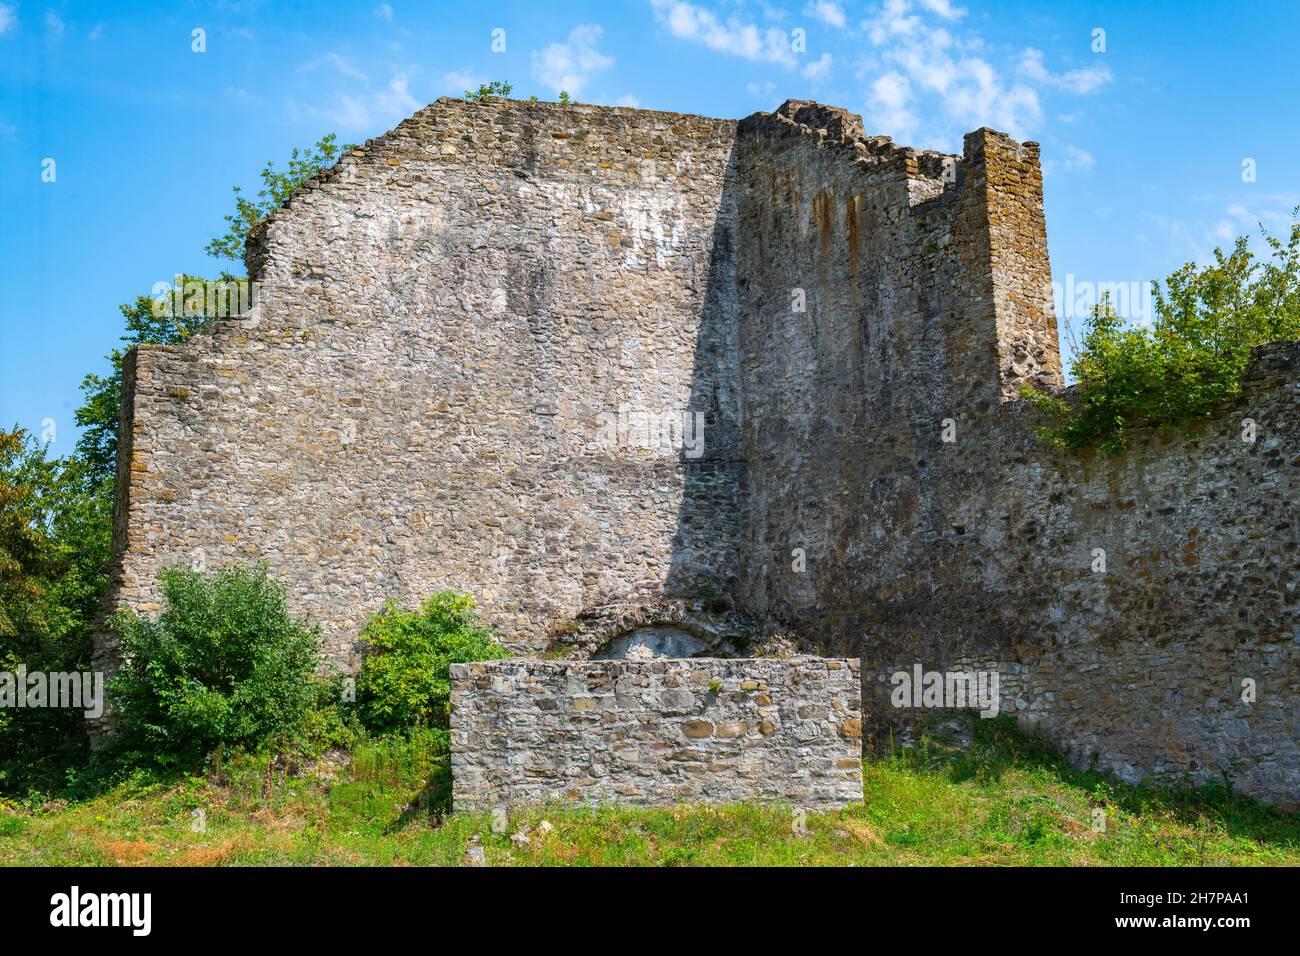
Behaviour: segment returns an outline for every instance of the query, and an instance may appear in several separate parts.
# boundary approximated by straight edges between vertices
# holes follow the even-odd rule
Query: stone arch
[[[585,610],[572,620],[554,623],[550,628],[549,654],[577,659],[746,657],[758,636],[756,621],[722,601],[680,599],[656,602],[603,604]]]

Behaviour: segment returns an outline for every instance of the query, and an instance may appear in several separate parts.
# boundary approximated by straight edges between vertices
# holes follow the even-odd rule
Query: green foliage
[[[309,759],[317,758],[330,749],[348,749],[365,736],[364,730],[358,722],[355,706],[344,702],[343,677],[336,676],[328,680],[318,680],[315,684],[316,694],[297,733],[290,736],[282,734],[274,743],[291,745],[291,749]]]
[[[111,498],[88,477],[88,470],[78,458],[46,459],[44,449],[22,431],[0,432],[0,638],[0,670],[13,672],[21,663],[30,671],[65,672],[89,670],[93,620],[106,582],[111,532]],[[63,708],[0,709],[0,790],[20,792],[31,787],[48,788],[63,783],[63,768],[85,761],[88,743],[81,711]]]
[[[1202,268],[1187,262],[1156,287],[1155,320],[1149,327],[1125,324],[1105,298],[1094,310],[1072,369],[1077,382],[1072,400],[1027,388],[1025,395],[1055,423],[1038,431],[1049,444],[1077,451],[1095,446],[1114,454],[1124,449],[1130,428],[1143,424],[1184,427],[1209,416],[1240,392],[1241,376],[1253,347],[1264,343],[1300,338],[1300,221],[1296,219],[1286,242],[1264,232],[1270,258],[1261,262],[1250,251],[1246,237],[1238,238],[1230,254],[1216,248],[1214,263]]]
[[[111,530],[111,500],[88,481],[84,466],[76,459],[46,459],[41,447],[26,437],[19,453],[0,452],[0,498],[11,499],[0,511],[0,565],[0,614],[7,623],[5,655],[25,654],[29,667],[73,664],[87,658],[89,629],[107,577]],[[76,648],[61,646],[71,640]]]
[[[278,209],[312,176],[333,164],[341,155],[354,147],[350,145],[337,146],[335,134],[329,134],[324,136],[311,147],[304,150],[293,149],[286,170],[276,170],[273,162],[269,161],[260,173],[262,187],[253,199],[246,198],[240,186],[235,186],[235,212],[224,217],[227,224],[226,232],[210,241],[204,249],[209,255],[242,263],[245,243],[248,236],[269,214]]]
[[[0,432],[0,637],[13,637],[17,632],[18,622],[30,614],[29,609],[42,593],[42,583],[37,568],[47,536],[37,522],[37,512],[29,472],[31,463],[25,432],[19,428],[12,432]]]
[[[110,696],[124,754],[129,760],[193,767],[218,746],[254,748],[292,741],[299,735],[323,693],[315,675],[320,662],[318,633],[290,615],[282,587],[270,579],[264,566],[233,565],[207,573],[172,567],[160,575],[163,609],[155,620],[129,611],[116,617],[124,660],[123,668],[110,683]]]
[[[561,91],[558,98],[558,102],[565,105],[575,104],[576,102],[567,91]]]
[[[513,89],[512,83],[501,81],[492,81],[480,85],[476,91],[465,91],[464,98],[468,100],[482,100],[492,96],[508,97]]]
[[[509,656],[507,651],[493,640],[492,631],[479,623],[475,600],[467,593],[446,590],[430,597],[414,612],[391,602],[364,627],[361,636],[370,646],[358,676],[357,688],[363,722],[372,729],[381,731],[414,726],[447,728],[449,720],[450,692],[449,664],[497,659]]]

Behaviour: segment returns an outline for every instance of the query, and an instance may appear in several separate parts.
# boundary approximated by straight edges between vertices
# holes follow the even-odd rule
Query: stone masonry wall
[[[331,658],[354,667],[359,628],[389,598],[411,603],[443,588],[471,588],[505,641],[520,651],[542,649],[548,631],[590,606],[691,589],[727,577],[735,530],[735,430],[733,214],[725,202],[736,122],[664,113],[552,104],[439,100],[310,182],[249,244],[249,270],[260,286],[255,312],[178,346],[135,349],[124,412],[116,562],[109,604],[156,610],[156,573],[166,565],[266,560],[288,587],[294,607],[322,624]],[[687,412],[703,415],[703,454],[689,457],[671,433],[656,442],[638,414],[678,423]],[[98,662],[111,670],[116,642],[106,630],[98,642]]]
[[[570,662],[521,659],[452,665],[452,733],[453,805],[455,809],[560,801],[661,805],[772,800],[810,809],[839,807],[862,800],[860,685],[857,660],[795,659],[742,659]]]
[[[840,139],[795,126],[745,120],[740,129],[738,203],[741,277],[742,518],[739,603],[775,628],[797,632],[826,651],[862,658],[868,746],[907,737],[932,711],[894,708],[889,678],[898,672],[992,668],[1002,675],[1003,709],[1041,728],[1080,764],[1099,766],[1129,780],[1159,778],[1198,783],[1228,779],[1245,792],[1291,806],[1300,798],[1300,614],[1297,540],[1300,464],[1300,344],[1279,344],[1258,350],[1241,400],[1183,437],[1140,428],[1123,456],[1082,456],[1052,452],[1036,439],[1037,413],[1017,396],[1020,382],[1060,383],[1036,148],[987,131],[969,135],[961,159],[915,153],[869,137]],[[809,289],[807,315],[790,310],[793,288]],[[1242,421],[1258,423],[1257,442],[1242,441]],[[1243,680],[1254,681],[1256,700],[1242,701]],[[1093,571],[1096,548],[1105,550],[1106,571]]]
[[[1036,412],[1018,397],[1022,383],[1061,384],[1037,147],[986,129],[967,134],[961,157],[909,149],[868,133],[847,111],[797,100],[740,122],[608,107],[439,100],[311,182],[249,242],[250,272],[260,285],[257,309],[181,346],[138,348],[125,367],[111,606],[156,609],[155,576],[166,564],[266,559],[299,609],[321,622],[334,661],[355,666],[357,631],[388,597],[411,603],[443,587],[469,588],[514,651],[534,654],[585,621],[660,623],[657,608],[693,606],[731,633],[730,616],[862,663],[867,744],[908,735],[928,713],[891,706],[889,676],[898,671],[994,667],[1003,674],[1004,709],[1041,728],[1076,759],[1133,779],[1222,780],[1284,806],[1300,801],[1300,515],[1300,343],[1258,349],[1241,400],[1181,435],[1140,428],[1120,457],[1060,455],[1035,439]],[[682,446],[681,413],[704,418],[700,455]],[[96,664],[111,671],[117,648],[101,630]],[[1257,441],[1242,441],[1243,419],[1257,422]],[[647,421],[670,426],[668,440],[645,431]]]
[[[929,715],[927,711],[896,710],[889,701],[889,676],[919,663],[929,670],[993,669],[1002,675],[1002,710],[1042,730],[1081,766],[1096,766],[1133,783],[1145,779],[1199,783],[1224,780],[1266,801],[1294,807],[1300,802],[1300,559],[1296,543],[1300,487],[1300,342],[1259,348],[1249,368],[1245,393],[1234,405],[1185,435],[1140,428],[1123,455],[1078,457],[1047,452],[1032,438],[1036,417],[1022,402],[1007,406],[1005,420],[960,438],[949,452],[943,480],[920,490],[911,506],[937,529],[906,548],[886,543],[873,575],[836,606],[862,628],[868,737],[880,741]],[[1243,441],[1244,420],[1256,422],[1255,442]],[[908,552],[928,548],[928,561]]]

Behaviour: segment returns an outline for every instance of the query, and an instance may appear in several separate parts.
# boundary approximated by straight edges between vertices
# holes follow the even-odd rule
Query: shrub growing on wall
[[[449,727],[450,689],[449,664],[497,659],[509,656],[508,651],[494,641],[491,630],[479,622],[476,603],[470,594],[445,590],[428,598],[417,610],[409,610],[391,602],[364,627],[361,637],[369,646],[358,677],[357,691],[363,720],[373,731],[386,731],[414,726]]]
[[[123,747],[129,752],[166,764],[191,765],[201,760],[219,744],[252,748],[292,738],[301,729],[321,691],[316,675],[320,659],[318,632],[290,615],[282,587],[270,579],[264,566],[233,565],[205,574],[183,568],[170,568],[161,574],[163,609],[156,619],[125,611],[116,620],[125,664],[110,684],[110,700]]]
[[[1147,424],[1184,427],[1213,413],[1241,391],[1241,377],[1254,345],[1300,338],[1300,221],[1295,221],[1287,242],[1264,233],[1270,256],[1261,263],[1250,250],[1245,237],[1238,239],[1230,255],[1216,249],[1214,263],[1201,268],[1190,262],[1172,273],[1156,291],[1155,320],[1150,326],[1126,324],[1104,300],[1088,320],[1086,334],[1071,369],[1077,381],[1074,403],[1052,394],[1029,390],[1026,395],[1056,423],[1040,430],[1040,436],[1051,444],[1077,451],[1096,446],[1111,453],[1123,450],[1130,427]]]

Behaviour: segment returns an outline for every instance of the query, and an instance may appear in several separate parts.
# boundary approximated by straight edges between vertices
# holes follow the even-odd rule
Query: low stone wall
[[[860,679],[857,659],[705,659],[574,661],[519,659],[452,665],[451,732],[454,808],[459,809],[556,800],[654,805],[772,800],[803,808],[839,807],[862,800]]]

